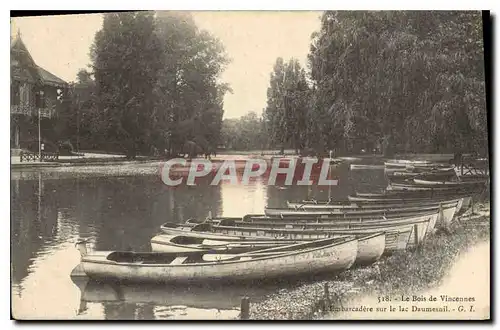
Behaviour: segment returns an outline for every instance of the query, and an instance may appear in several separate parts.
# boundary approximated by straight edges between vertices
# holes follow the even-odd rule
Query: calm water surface
[[[162,183],[155,164],[143,164],[125,168],[110,166],[99,169],[94,167],[71,169],[32,171],[13,171],[11,178],[11,212],[12,294],[13,314],[16,318],[109,319],[224,319],[238,317],[241,296],[247,295],[258,301],[277,287],[203,287],[135,286],[119,287],[91,282],[73,281],[70,277],[71,270],[79,263],[80,256],[74,245],[79,238],[90,239],[90,247],[96,250],[121,250],[150,251],[149,239],[159,232],[159,226],[166,221],[182,222],[189,218],[204,218],[211,214],[215,216],[242,216],[248,213],[263,213],[265,206],[284,207],[286,201],[310,198],[323,199],[328,197],[328,189],[302,186],[285,187],[267,186],[258,180],[246,186],[225,184],[217,186],[204,185],[169,188]],[[332,197],[343,199],[355,189],[380,189],[386,185],[382,170],[348,172],[348,166],[341,166],[335,170],[340,185],[332,187],[330,193]]]

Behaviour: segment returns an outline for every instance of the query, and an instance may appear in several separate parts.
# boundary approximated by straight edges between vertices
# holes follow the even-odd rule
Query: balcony
[[[39,109],[33,106],[19,105],[11,105],[11,115],[14,114],[30,116],[38,116],[38,111]],[[43,118],[52,118],[55,112],[55,109],[45,108],[40,108],[40,116]]]

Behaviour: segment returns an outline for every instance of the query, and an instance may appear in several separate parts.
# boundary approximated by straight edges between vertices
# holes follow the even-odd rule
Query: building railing
[[[41,153],[41,157],[40,159],[40,154],[38,152],[26,151],[22,150],[20,154],[20,162],[32,162],[41,161],[39,162],[46,161],[57,161],[59,156],[59,154],[58,153],[54,153],[42,151]]]
[[[19,105],[11,105],[11,114],[19,114],[29,116],[38,116],[39,110],[38,112],[39,109],[33,106]],[[44,108],[40,108],[40,116],[43,117],[47,118],[51,118],[54,116],[55,110],[56,109]]]

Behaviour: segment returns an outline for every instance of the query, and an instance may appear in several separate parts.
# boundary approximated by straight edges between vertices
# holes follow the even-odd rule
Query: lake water
[[[309,198],[324,199],[329,195],[342,200],[355,189],[366,190],[383,188],[386,184],[383,170],[349,172],[347,165],[341,165],[333,171],[339,180],[338,186],[333,186],[329,193],[327,188],[300,186],[285,187],[267,186],[260,179],[244,186],[225,183],[215,186],[203,184],[194,187],[184,186],[170,188],[165,185],[158,174],[158,163],[121,166],[83,167],[24,171],[13,170],[11,177],[11,252],[12,298],[13,314],[16,318],[31,319],[47,318],[52,319],[225,319],[238,317],[241,297],[247,295],[255,302],[277,287],[196,287],[136,286],[118,287],[90,282],[74,282],[70,277],[71,270],[79,263],[80,256],[74,245],[79,238],[90,239],[91,248],[97,250],[121,250],[150,251],[149,239],[159,232],[159,226],[166,221],[182,222],[189,218],[205,218],[210,214],[214,216],[242,216],[248,213],[263,213],[266,205],[273,207],[285,206],[286,200],[297,200]]]

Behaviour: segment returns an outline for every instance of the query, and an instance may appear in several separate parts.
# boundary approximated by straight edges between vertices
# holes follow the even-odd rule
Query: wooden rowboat
[[[421,207],[420,204],[392,204],[379,206],[378,204],[373,207],[367,206],[362,207],[358,206],[351,209],[341,208],[335,208],[335,206],[323,205],[318,206],[310,205],[305,205],[299,208],[265,208],[265,214],[268,216],[273,216],[280,217],[302,215],[306,216],[335,215],[349,215],[356,216],[366,214],[387,214],[392,213],[405,215],[403,214],[414,212],[421,213],[430,211],[438,208],[440,204],[456,204],[460,199],[456,199],[448,201],[424,204]]]
[[[428,199],[437,201],[441,201],[462,198],[471,197],[472,193],[464,191],[457,191],[451,190],[441,191],[437,191],[430,189],[432,190],[416,191],[387,191],[380,193],[364,193],[356,192],[355,196],[348,196],[349,201],[357,202],[362,201],[372,201],[376,202],[389,201],[397,202],[398,200],[404,203],[415,200],[415,201]]]
[[[266,216],[275,217],[307,217],[311,218],[326,217],[357,217],[365,215],[367,216],[388,215],[392,215],[400,217],[411,216],[430,212],[439,209],[440,205],[421,206],[389,208],[352,210],[342,210],[336,209],[330,210],[326,209],[316,210],[294,210],[288,209],[266,208],[265,211]],[[452,213],[455,214],[457,207],[461,203],[461,199],[450,203],[442,203],[441,207],[446,207],[450,206],[455,208]],[[449,222],[453,219],[450,218],[445,221]]]
[[[429,230],[433,230],[438,218],[438,213],[437,211],[432,214],[408,218],[382,219],[364,221],[362,220],[333,220],[317,222],[301,222],[285,221],[272,221],[272,218],[268,221],[260,221],[256,220],[250,221],[232,220],[234,219],[220,220],[213,222],[205,222],[214,226],[237,227],[251,228],[272,229],[289,229],[312,230],[346,230],[360,228],[366,228],[394,226],[413,224],[422,220],[430,219]],[[192,228],[199,225],[199,223],[192,223],[188,222],[182,225],[184,226]],[[264,241],[259,244],[270,244],[270,241]],[[235,248],[241,248],[241,246],[235,246]],[[221,241],[217,241],[220,246]],[[250,245],[252,245],[252,241],[250,241]]]
[[[368,197],[348,196],[349,200],[356,202],[367,202],[380,203],[382,204],[387,203],[410,204],[429,201],[432,198],[428,197],[412,197],[404,198],[404,194],[400,195],[388,195],[380,194],[380,197]],[[460,198],[462,200],[461,207],[456,210],[457,214],[465,212],[469,208],[472,198],[471,196],[464,196]],[[444,202],[450,199],[446,196],[436,196],[433,200],[437,202],[441,201]],[[401,196],[399,198],[396,196]]]
[[[351,171],[358,170],[383,170],[385,167],[385,165],[381,164],[352,164],[350,165],[350,169]]]
[[[483,185],[472,184],[452,185],[441,185],[429,186],[420,184],[396,183],[391,183],[386,190],[389,191],[401,191],[420,192],[424,192],[432,194],[441,194],[439,193],[451,194],[456,193],[457,195],[461,193],[473,194],[479,192]]]
[[[350,210],[373,209],[396,208],[416,207],[421,206],[421,207],[428,206],[439,206],[439,204],[449,202],[454,202],[458,201],[458,198],[451,198],[448,200],[438,201],[430,199],[424,199],[411,201],[411,200],[404,203],[400,202],[391,202],[390,200],[383,202],[374,202],[370,200],[363,200],[355,202],[341,202],[327,201],[311,203],[307,201],[299,202],[287,202],[287,208],[295,210],[314,210],[337,209]]]
[[[450,190],[443,191],[441,192],[431,190],[417,191],[397,191],[391,190],[378,193],[366,193],[356,192],[355,196],[348,196],[349,201],[381,200],[390,199],[413,200],[423,200],[428,199],[437,200],[435,199],[444,200],[448,200],[461,198],[468,195],[466,193],[458,192]]]
[[[328,237],[336,237],[348,235],[362,236],[382,232],[386,232],[386,252],[393,252],[397,250],[406,249],[408,243],[413,244],[417,238],[416,243],[419,244],[423,241],[429,227],[430,218],[406,225],[382,226],[350,229],[346,230],[332,229],[323,230],[305,229],[279,229],[248,227],[242,227],[213,225],[209,223],[199,224],[194,227],[170,223],[166,223],[161,226],[161,230],[168,235],[185,235],[201,237],[214,238],[226,237],[229,239],[253,239],[257,238],[262,239],[266,237],[270,239],[281,238],[303,240],[320,239]]]
[[[173,253],[203,251],[229,251],[233,253],[243,253],[274,247],[300,243],[301,241],[295,240],[279,239],[251,240],[233,241],[208,239],[208,238],[179,235],[172,236],[163,234],[156,236],[151,239],[151,243],[152,251],[157,252],[168,252]]]
[[[444,171],[425,172],[421,173],[409,172],[398,172],[398,171],[386,173],[387,178],[392,182],[401,182],[405,180],[412,179],[436,180],[439,179],[451,179],[456,178],[456,173],[452,170],[453,171],[449,171],[443,172]]]
[[[87,254],[85,247],[79,246],[82,256],[81,261],[82,269],[88,277],[92,278],[132,282],[181,282],[185,283],[214,281],[235,281],[258,280],[306,274],[311,275],[327,272],[341,271],[350,268],[356,260],[358,244],[357,238],[329,238],[321,240],[291,245],[286,248],[277,248],[261,250],[257,253],[236,254],[226,259],[222,252],[212,253],[199,252],[189,253],[163,253],[149,252],[141,253],[116,251]]]
[[[419,179],[413,179],[414,183],[418,185],[421,185],[435,187],[445,187],[449,186],[450,187],[454,187],[458,186],[463,187],[479,185],[484,185],[486,181],[482,180],[472,181],[435,181]]]
[[[410,224],[418,222],[422,220],[430,219],[429,223],[428,232],[432,232],[438,222],[442,222],[443,213],[438,210],[430,213],[413,217],[399,218],[387,218],[383,217],[362,219],[341,220],[335,219],[317,219],[313,222],[300,219],[291,219],[287,218],[281,219],[271,219],[247,218],[243,221],[227,220],[223,220],[215,225],[256,228],[281,229],[306,229],[322,230],[339,229],[343,230],[348,229],[362,228],[383,227]]]
[[[387,167],[393,166],[396,167],[405,167],[408,165],[413,165],[417,164],[422,165],[433,164],[429,161],[425,160],[414,160],[396,159],[390,159],[386,161],[385,160],[384,165]]]
[[[384,162],[385,168],[412,169],[449,169],[451,165],[442,163],[436,163],[428,161],[422,160],[389,160]]]
[[[385,233],[383,232],[358,237],[358,250],[355,263],[359,265],[366,265],[375,262],[381,257],[385,250]],[[252,242],[263,242],[269,244],[277,244],[274,246],[283,246],[290,245],[290,242],[298,243],[298,241],[292,241],[285,239],[281,239],[257,241],[253,240],[252,241],[244,240],[240,242],[236,242],[232,239],[224,242],[227,246],[227,252],[235,253],[234,245]],[[157,252],[169,252],[173,250],[167,245],[163,245],[163,242],[168,242],[172,236],[163,234],[153,237],[151,240],[152,251]],[[209,240],[203,237],[191,237],[189,238],[201,240]],[[184,251],[188,251],[191,246],[186,246]],[[260,250],[256,249],[248,252],[257,252]]]
[[[362,223],[385,222],[389,223],[391,221],[417,217],[424,217],[438,214],[437,226],[446,226],[453,221],[453,219],[458,212],[462,207],[464,199],[460,199],[455,203],[443,203],[440,207],[434,208],[426,212],[417,212],[404,215],[399,213],[375,214],[348,215],[346,216],[328,214],[308,216],[303,215],[280,217],[261,215],[255,215],[249,214],[244,217],[242,221],[249,222],[265,222],[263,221],[281,223],[291,222],[302,223],[323,223],[334,222],[339,224],[344,223]],[[223,220],[227,222],[232,220]]]

